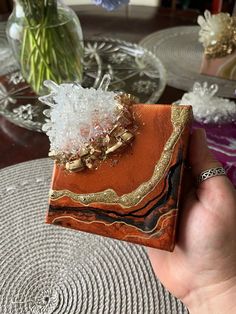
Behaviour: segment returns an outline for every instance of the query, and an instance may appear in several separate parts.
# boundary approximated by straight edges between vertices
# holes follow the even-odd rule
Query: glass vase
[[[81,27],[78,17],[73,10],[56,0],[16,0],[13,12],[8,20],[7,29],[7,34],[8,40],[13,50],[15,57],[19,63],[22,74],[25,79],[31,86],[34,91],[39,95],[45,93],[45,88],[43,84],[44,80],[52,80],[57,83],[68,82],[81,82],[83,71],[83,39]]]

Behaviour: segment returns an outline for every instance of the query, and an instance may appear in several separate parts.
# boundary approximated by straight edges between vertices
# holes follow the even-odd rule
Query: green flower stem
[[[32,32],[30,28],[28,29],[29,33],[29,34],[34,43],[35,47],[36,45],[37,50],[40,55],[40,56],[42,59],[42,61],[44,64],[48,69],[48,70],[54,78],[55,80],[55,78],[48,65],[46,59],[47,56],[43,54],[43,53],[39,45],[38,44],[37,40],[33,31]],[[40,37],[39,39],[39,44],[40,42]],[[31,45],[32,47],[34,46],[32,45]]]
[[[20,0],[29,6],[26,7],[25,24],[26,26],[23,33],[22,44],[20,52],[20,58],[22,73],[25,78],[29,82],[36,93],[41,93],[43,86],[43,80],[50,79],[58,83],[65,81],[81,80],[82,72],[82,66],[83,48],[81,44],[78,40],[78,36],[76,32],[74,21],[63,12],[56,8],[56,0],[45,0],[44,6],[41,0],[37,2],[38,13],[33,10],[35,8],[30,0]]]

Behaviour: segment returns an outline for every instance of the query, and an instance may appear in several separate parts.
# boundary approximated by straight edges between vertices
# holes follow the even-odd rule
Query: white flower
[[[233,21],[229,14],[227,13],[220,13],[215,15],[211,15],[211,14],[207,9],[204,13],[204,18],[203,16],[199,16],[197,21],[201,28],[200,32],[199,33],[199,40],[203,45],[205,48],[209,46],[217,44],[217,42],[222,41],[226,41],[231,38],[233,37],[233,26],[232,28]]]

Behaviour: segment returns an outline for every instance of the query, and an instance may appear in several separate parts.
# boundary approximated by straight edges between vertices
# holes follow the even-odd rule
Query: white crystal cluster
[[[115,99],[116,93],[100,89],[88,88],[84,88],[77,84],[66,83],[58,85],[51,81],[46,81],[45,86],[52,90],[50,94],[46,96],[40,97],[40,100],[52,108],[44,111],[44,113],[48,118],[47,122],[43,126],[43,131],[45,131],[49,138],[51,143],[50,150],[53,151],[57,154],[64,153],[76,153],[91,139],[106,133],[114,122],[116,117],[115,113],[117,106],[117,102]]]
[[[199,42],[201,42],[205,48],[212,45],[215,45],[217,42],[232,36],[229,26],[231,25],[231,19],[230,14],[226,13],[221,13],[214,15],[212,15],[207,9],[204,13],[204,16],[199,16],[197,20],[198,24],[200,25],[201,29],[199,33]]]
[[[193,90],[191,92],[185,93],[180,101],[180,105],[191,105],[193,109],[194,118],[199,122],[208,123],[227,123],[236,122],[236,106],[235,102],[222,98],[215,96],[218,90],[218,86],[215,84],[208,86],[207,82],[205,82],[201,85],[199,82],[195,82],[193,86]]]

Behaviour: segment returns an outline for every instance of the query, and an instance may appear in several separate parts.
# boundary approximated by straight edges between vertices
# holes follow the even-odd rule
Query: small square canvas
[[[120,152],[99,163],[96,169],[87,169],[77,172],[68,172],[64,166],[55,162],[49,201],[49,207],[46,218],[46,222],[78,230],[165,250],[173,251],[175,243],[176,224],[178,215],[183,173],[187,150],[192,118],[192,111],[191,106],[134,104],[131,110],[137,126],[135,137],[131,145]]]

